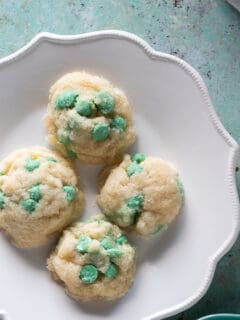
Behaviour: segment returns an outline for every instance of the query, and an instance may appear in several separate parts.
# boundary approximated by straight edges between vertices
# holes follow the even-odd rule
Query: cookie
[[[28,149],[21,149],[12,153],[0,163],[0,228],[10,237],[17,247],[26,248],[38,246],[46,242],[51,236],[60,231],[75,220],[81,213],[84,203],[84,197],[82,191],[79,189],[77,177],[70,163],[56,153],[42,147],[35,147]]]
[[[67,294],[78,301],[103,300],[114,300],[123,296],[128,290],[133,282],[135,271],[135,250],[129,243],[127,239],[119,228],[111,223],[103,220],[105,218],[96,216],[95,218],[84,222],[78,222],[71,227],[64,231],[63,235],[56,248],[51,254],[47,262],[48,268],[52,273],[55,280],[59,280],[64,284]]]
[[[65,75],[58,80],[50,89],[48,110],[45,119],[48,141],[66,156],[77,159],[82,162],[91,164],[110,163],[114,162],[124,151],[127,148],[135,142],[135,133],[132,122],[131,108],[125,94],[119,89],[114,87],[110,82],[103,78],[83,72],[74,72]]]
[[[182,204],[183,198],[183,187],[181,183],[176,170],[168,163],[160,159],[152,157],[147,157],[143,154],[139,153],[132,156],[126,155],[120,165],[113,168],[105,168],[100,178],[100,193],[97,197],[97,203],[102,211],[108,219],[122,228],[126,228],[132,230],[141,235],[145,236],[158,233],[160,231],[166,229],[169,224],[173,221],[178,214]]]

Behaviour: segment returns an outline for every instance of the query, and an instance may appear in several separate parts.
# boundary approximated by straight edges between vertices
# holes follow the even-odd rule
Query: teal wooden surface
[[[27,0],[0,0],[0,58],[13,52],[25,44],[37,33],[41,31],[47,31],[62,34],[75,34],[103,29],[121,29],[135,33],[150,43],[155,49],[175,55],[186,60],[198,70],[207,84],[212,101],[224,125],[239,144],[240,142],[240,14],[226,2],[222,0],[141,0],[123,0],[119,1],[111,0],[74,1],[54,0],[45,1]],[[173,320],[191,320],[210,313],[225,312],[235,312],[240,313],[240,238],[230,252],[223,258],[219,264],[212,284],[204,298],[196,305],[189,310],[171,318]],[[239,163],[236,168],[238,187],[240,189]]]

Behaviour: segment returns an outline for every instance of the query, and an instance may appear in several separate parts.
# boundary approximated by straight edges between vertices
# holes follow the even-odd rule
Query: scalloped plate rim
[[[219,261],[228,250],[232,247],[238,236],[240,228],[240,210],[237,189],[235,179],[235,170],[236,160],[239,148],[238,144],[226,130],[220,120],[213,106],[209,96],[207,88],[201,76],[193,67],[183,60],[174,56],[154,50],[146,41],[132,33],[118,30],[103,30],[92,32],[73,35],[62,35],[46,32],[40,32],[35,36],[25,45],[14,53],[0,59],[0,68],[27,54],[43,41],[47,41],[65,44],[101,38],[115,38],[128,40],[143,49],[150,59],[166,60],[177,64],[186,72],[190,75],[200,91],[204,99],[209,116],[214,127],[218,133],[230,148],[229,153],[229,158],[227,166],[227,182],[229,194],[231,195],[233,205],[235,209],[235,221],[231,233],[213,256],[209,257],[208,266],[208,270],[203,281],[199,289],[187,299],[172,307],[145,317],[141,320],[155,320],[171,316],[183,311],[191,307],[201,299],[207,291],[212,281],[215,272],[216,266]],[[0,310],[0,315],[4,317],[8,314],[5,312]]]

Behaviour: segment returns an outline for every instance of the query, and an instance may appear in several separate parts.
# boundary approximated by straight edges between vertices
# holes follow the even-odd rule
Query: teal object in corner
[[[214,314],[216,315],[211,315],[203,317],[197,320],[240,320],[240,314]]]
[[[118,1],[112,0],[47,0],[43,1],[29,0],[0,0],[0,57],[4,57],[20,48],[39,32],[44,31],[62,34],[76,34],[104,29],[118,29],[133,32],[147,41],[151,46],[157,50],[175,55],[191,64],[202,76],[209,90],[210,95],[217,112],[226,128],[238,143],[240,143],[240,14],[224,0],[125,0]],[[207,314],[230,312],[240,313],[240,238],[231,250],[225,256],[218,265],[212,284],[206,295],[194,306],[188,310],[170,318],[172,320],[195,320]],[[238,187],[240,191],[240,162],[236,168]]]

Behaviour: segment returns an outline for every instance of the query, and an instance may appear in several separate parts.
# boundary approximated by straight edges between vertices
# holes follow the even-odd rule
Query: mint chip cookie
[[[50,88],[49,103],[45,119],[48,141],[66,156],[72,158],[77,159],[82,162],[91,164],[112,163],[116,161],[128,147],[134,143],[135,139],[135,133],[132,122],[131,108],[125,94],[119,89],[114,87],[110,82],[103,78],[83,72],[73,72],[63,76]],[[30,163],[30,167],[37,165]]]
[[[104,216],[97,216],[84,222],[78,222],[64,231],[63,235],[55,249],[51,254],[47,262],[49,270],[52,272],[54,279],[59,280],[64,284],[67,294],[78,301],[101,300],[113,300],[121,297],[127,292],[133,282],[135,271],[135,249],[129,244],[128,240],[117,226],[105,220]]]
[[[116,224],[120,227],[132,230],[139,234],[144,236],[156,234],[165,229],[175,218],[179,213],[183,200],[183,186],[179,178],[176,170],[168,163],[160,159],[152,157],[146,157],[143,153],[138,153],[131,156],[127,155],[119,166],[112,168],[105,168],[100,176],[99,184],[101,189],[100,193],[97,197],[97,202],[100,208],[108,220]]]
[[[70,163],[61,156],[52,151],[42,147],[34,147],[29,149],[21,149],[16,151],[11,154],[0,163],[0,195],[0,227],[13,241],[17,247],[26,248],[38,246],[44,243],[53,235],[61,231],[68,225],[74,221],[81,213],[84,203],[83,192],[79,189],[77,177]]]

